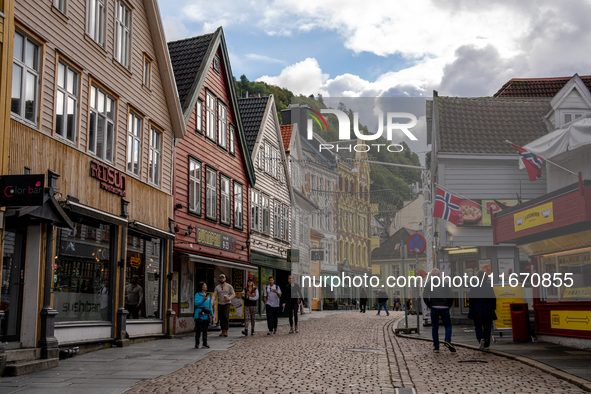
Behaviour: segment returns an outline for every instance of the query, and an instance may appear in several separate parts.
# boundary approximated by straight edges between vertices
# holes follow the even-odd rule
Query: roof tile
[[[500,89],[493,96],[502,98],[513,97],[545,97],[552,98],[559,92],[572,77],[534,78],[514,78],[509,81]],[[588,76],[580,76],[581,79],[591,91],[591,75]]]
[[[245,133],[247,145],[251,156],[252,154],[265,113],[269,96],[262,97],[240,98],[238,100],[238,105],[243,126]]]
[[[292,133],[292,129],[293,125],[289,124],[290,125],[281,125],[280,127],[284,146],[284,150],[287,152],[288,151]]]

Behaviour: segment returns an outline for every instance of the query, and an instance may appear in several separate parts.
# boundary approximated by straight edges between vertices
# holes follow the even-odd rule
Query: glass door
[[[2,280],[0,306],[0,310],[4,311],[4,317],[0,322],[0,341],[12,342],[20,340],[20,335],[23,291],[24,281],[24,248],[25,237],[23,232],[16,232],[6,231],[4,242],[2,273]]]

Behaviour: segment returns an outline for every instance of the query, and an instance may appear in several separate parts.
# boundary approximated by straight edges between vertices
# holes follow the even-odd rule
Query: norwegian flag
[[[459,206],[461,200],[460,197],[454,195],[438,187],[437,187],[434,211],[433,214],[434,217],[441,218],[450,222],[456,225],[458,224]]]
[[[542,177],[542,167],[544,160],[543,158],[517,145],[512,143],[511,145],[516,149],[520,156],[520,160],[525,167],[528,173],[530,181],[534,181]]]

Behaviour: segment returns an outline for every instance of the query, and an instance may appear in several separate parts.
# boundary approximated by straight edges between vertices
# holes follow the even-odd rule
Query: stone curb
[[[487,353],[493,354],[520,362],[532,367],[536,368],[553,376],[559,379],[567,381],[575,385],[588,392],[591,392],[591,381],[581,378],[555,368],[534,360],[528,358],[507,353],[495,350],[489,350]],[[417,337],[399,333],[394,334],[403,338],[432,342],[433,341],[427,338]],[[466,348],[479,351],[478,347],[461,343],[453,342],[454,346]]]

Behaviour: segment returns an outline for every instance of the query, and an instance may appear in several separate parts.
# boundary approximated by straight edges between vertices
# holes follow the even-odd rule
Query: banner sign
[[[231,252],[236,254],[236,238],[219,232],[197,226],[196,229],[196,243]]]
[[[44,184],[45,176],[42,174],[34,175],[9,175],[0,177],[0,206],[10,207],[17,206],[39,206],[43,205],[44,189]]]
[[[515,303],[524,303],[523,292],[523,288],[521,287],[494,286],[493,289],[495,293],[497,306],[496,311],[497,319],[495,322],[495,328],[512,328],[511,317],[510,304]]]
[[[553,203],[549,202],[530,209],[525,210],[514,214],[514,224],[515,232],[528,229],[534,227],[553,222]]]
[[[458,226],[491,226],[491,220],[490,211],[492,208],[492,213],[500,212],[501,210],[498,203],[502,204],[505,207],[509,207],[517,205],[520,201],[516,200],[492,200],[476,199],[470,200],[462,199],[459,206],[460,210],[458,221]]]
[[[574,330],[587,331],[591,331],[591,311],[587,310],[553,310],[550,312],[551,316],[551,328],[554,329]]]

